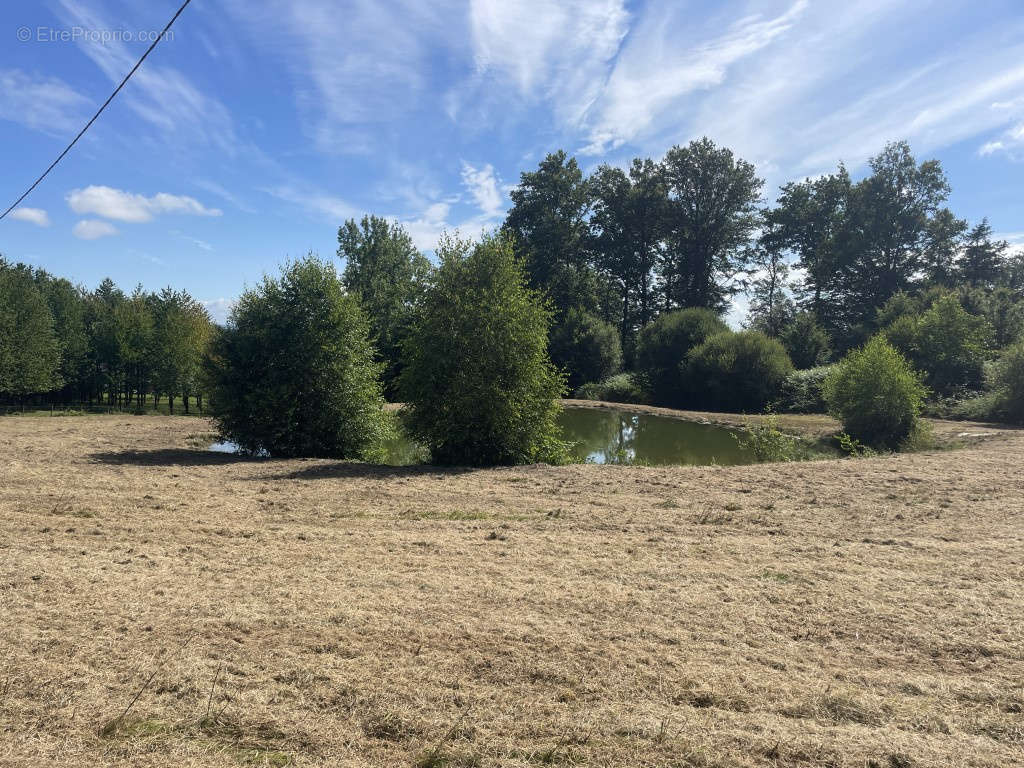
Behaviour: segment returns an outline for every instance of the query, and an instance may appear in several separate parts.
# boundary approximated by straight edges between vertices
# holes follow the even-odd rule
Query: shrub
[[[794,370],[786,378],[782,384],[779,397],[774,406],[776,411],[791,413],[824,413],[828,410],[824,400],[823,391],[824,383],[833,367],[831,364],[802,370]]]
[[[806,460],[810,458],[810,452],[805,444],[797,437],[783,432],[778,425],[778,417],[773,414],[766,414],[759,424],[746,423],[744,437],[736,436],[737,443],[741,449],[752,453],[758,462],[782,462]]]
[[[903,315],[885,331],[888,341],[908,359],[915,367],[924,372],[927,385],[940,395],[947,395],[966,389],[977,389],[982,383],[984,362],[988,356],[993,336],[991,325],[983,318],[972,315],[965,311],[955,296],[947,295],[940,298],[926,311],[918,317]]]
[[[818,323],[814,313],[803,312],[798,314],[782,333],[780,340],[785,348],[794,366],[799,369],[808,369],[827,364],[831,355],[831,343],[828,334]]]
[[[692,349],[706,341],[712,335],[728,331],[728,327],[713,311],[702,308],[690,308],[662,314],[654,322],[643,328],[639,336],[636,359],[637,370],[643,373],[648,381],[653,399],[657,404],[680,405],[684,397],[681,389],[680,366]]]
[[[988,375],[989,392],[982,396],[965,404],[962,414],[972,418],[988,419],[1024,425],[1024,338],[1016,344],[1006,349],[992,365]]]
[[[902,355],[881,335],[877,335],[862,347],[852,351],[830,373],[824,385],[824,396],[830,413],[842,422],[844,430],[854,439],[872,445],[882,445],[894,448],[914,432],[924,398],[927,392],[918,375]]]
[[[346,295],[333,267],[311,256],[285,265],[278,280],[266,276],[260,285],[244,293],[231,313],[228,324],[216,337],[204,365],[210,389],[210,411],[221,438],[235,441],[244,452],[284,457],[310,456],[340,458],[359,458],[388,435],[388,421],[383,411],[380,370],[368,338],[369,324],[355,297]]]
[[[693,350],[681,369],[691,403],[696,407],[719,411],[756,412],[763,410],[768,403],[777,398],[784,380],[793,370],[792,364],[780,342],[755,331],[727,332],[712,336]]]
[[[564,461],[569,457],[556,421],[565,380],[548,358],[547,343],[551,312],[537,293],[527,287],[522,263],[514,256],[510,242],[502,237],[485,237],[477,244],[446,237],[439,246],[440,265],[422,301],[404,349],[400,388],[405,400],[404,420],[411,437],[427,447],[434,462],[452,465],[490,465]]]
[[[576,391],[575,396],[580,399],[604,401],[620,403],[645,403],[649,400],[641,377],[635,374],[627,373],[621,373],[599,382],[593,382],[585,384]]]
[[[622,365],[622,349],[618,332],[612,325],[579,309],[569,310],[563,321],[552,329],[548,346],[553,363],[567,371],[569,388],[575,389],[587,382],[599,382],[618,372]]]

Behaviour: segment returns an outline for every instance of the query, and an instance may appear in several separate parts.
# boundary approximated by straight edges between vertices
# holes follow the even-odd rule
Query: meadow
[[[1005,766],[1024,763],[1024,540],[1024,431],[966,423],[934,422],[936,435],[960,448],[864,458],[731,467],[523,466],[473,470],[383,466],[322,459],[247,459],[203,450],[211,438],[209,422],[192,417],[108,415],[58,418],[9,416],[0,421],[0,765],[593,766]],[[818,434],[834,427],[823,417],[790,417],[785,426]]]

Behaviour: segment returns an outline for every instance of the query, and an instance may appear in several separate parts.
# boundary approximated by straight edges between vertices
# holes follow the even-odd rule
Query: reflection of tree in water
[[[654,464],[707,464],[713,461],[723,464],[741,463],[749,460],[739,448],[730,431],[720,427],[655,416],[637,414],[621,411],[590,409],[566,409],[561,417],[566,439],[576,442],[573,453],[580,458],[602,463],[626,463],[638,460]]]

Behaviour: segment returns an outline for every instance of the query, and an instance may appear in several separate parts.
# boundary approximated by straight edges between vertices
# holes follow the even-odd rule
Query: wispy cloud
[[[119,232],[113,225],[108,222],[100,220],[91,220],[87,219],[77,222],[73,227],[72,232],[75,237],[85,240],[92,240],[107,236],[115,235]]]
[[[0,70],[0,119],[13,121],[50,135],[70,139],[83,125],[91,102],[66,83],[58,78],[26,73],[18,69]]]
[[[499,189],[499,181],[491,164],[478,168],[463,160],[462,167],[462,179],[463,183],[483,215],[488,218],[494,218],[503,214],[505,210],[505,201],[503,192]]]
[[[168,213],[204,216],[222,216],[222,211],[215,208],[208,208],[192,197],[165,193],[158,193],[150,197],[106,186],[92,185],[83,189],[72,190],[67,196],[67,202],[74,212],[80,214],[92,214],[115,220],[127,222],[144,222],[152,220],[156,215]]]
[[[342,198],[311,188],[286,184],[273,187],[264,188],[262,191],[280,200],[299,206],[320,217],[325,218],[339,225],[345,220],[362,216],[362,211]]]
[[[199,302],[206,308],[214,322],[221,324],[225,324],[231,311],[236,303],[236,299],[221,298],[206,300]]]
[[[49,227],[51,223],[47,211],[43,209],[23,207],[19,207],[10,213],[9,217],[13,219],[32,223],[41,227]]]

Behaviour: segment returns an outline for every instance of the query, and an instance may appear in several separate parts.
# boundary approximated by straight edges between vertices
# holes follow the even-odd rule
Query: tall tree
[[[963,281],[971,285],[992,289],[1004,273],[1009,244],[1006,240],[992,241],[992,229],[986,217],[981,222],[971,229],[965,239],[963,248],[957,263],[958,272]]]
[[[619,324],[622,348],[631,362],[635,345],[636,331],[651,322],[656,308],[654,287],[655,271],[662,250],[668,201],[663,169],[651,159],[634,159],[628,172],[606,165],[599,167],[590,180],[593,197],[592,242],[596,264],[610,279],[617,292],[621,309]]]
[[[844,224],[851,185],[850,176],[842,164],[836,173],[800,182],[792,182],[782,186],[776,207],[765,212],[767,238],[763,238],[765,246],[786,250],[794,254],[804,278],[796,288],[801,307],[819,317],[827,317],[837,286],[837,237]]]
[[[30,270],[22,265],[13,266],[0,259],[0,392],[21,399],[31,394],[51,391],[62,384],[59,376],[60,348],[54,329],[53,316],[44,296],[34,283]]]
[[[782,252],[771,244],[773,238],[763,237],[760,246],[752,251],[752,265],[749,298],[748,323],[753,329],[773,338],[779,337],[794,314],[793,303],[786,290],[789,268]]]
[[[953,286],[957,279],[957,257],[963,245],[963,239],[968,226],[966,221],[958,218],[947,208],[941,208],[928,221],[923,256],[923,267],[926,278],[933,284],[948,287]]]
[[[871,174],[853,186],[847,225],[844,229],[840,266],[844,279],[845,319],[850,323],[869,321],[877,308],[898,291],[911,289],[925,265],[925,255],[929,242],[930,222],[947,198],[950,188],[939,162],[934,159],[917,164],[906,141],[888,144],[881,153],[870,160]]]
[[[364,216],[359,223],[352,219],[346,221],[338,230],[338,257],[346,262],[341,281],[347,290],[358,296],[371,324],[370,338],[385,363],[383,376],[386,394],[393,395],[400,368],[401,344],[408,331],[413,309],[430,273],[430,263],[416,248],[411,238],[401,225],[376,216]]]
[[[760,218],[757,206],[763,181],[757,177],[753,164],[734,157],[730,149],[718,147],[706,136],[684,147],[676,146],[669,150],[664,161],[665,173],[669,192],[667,246],[662,266],[666,289],[667,307],[703,307],[721,311],[725,308],[729,296],[737,290],[731,280],[745,267],[747,247]]]
[[[546,156],[535,171],[522,173],[519,184],[510,194],[513,204],[502,227],[512,238],[516,255],[524,262],[531,286],[547,294],[553,303],[557,320],[574,307],[593,313],[598,311],[598,285],[597,276],[591,264],[588,246],[588,218],[591,197],[588,184],[574,158],[560,150]]]

